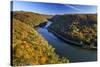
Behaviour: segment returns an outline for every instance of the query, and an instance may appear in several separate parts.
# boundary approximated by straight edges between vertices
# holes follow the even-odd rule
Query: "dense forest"
[[[97,46],[97,14],[67,14],[63,15],[56,15],[52,18],[48,20],[53,22],[52,23],[49,27],[48,30],[54,33],[54,32],[69,40],[74,42],[78,44],[79,45],[81,45],[85,47],[86,48],[96,48]]]
[[[15,12],[11,12],[12,20],[12,33],[11,31],[12,35],[11,34],[12,38],[12,44],[11,42],[12,50],[12,65],[16,66],[23,65],[29,65],[44,64],[48,64],[63,63],[67,63],[70,61],[66,58],[62,57],[62,58],[58,56],[55,52],[55,48],[52,47],[40,34],[36,31],[35,27],[40,24],[44,22],[46,22],[49,17],[48,15],[39,14],[30,12],[20,11],[13,11]]]

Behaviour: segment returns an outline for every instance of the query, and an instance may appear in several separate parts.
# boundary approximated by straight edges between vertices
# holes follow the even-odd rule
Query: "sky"
[[[26,11],[38,13],[43,14],[53,15],[60,14],[92,14],[97,13],[97,7],[93,5],[79,5],[65,4],[51,3],[36,2],[32,2],[22,1],[13,1],[13,4],[11,5],[12,7],[11,6],[12,11]]]

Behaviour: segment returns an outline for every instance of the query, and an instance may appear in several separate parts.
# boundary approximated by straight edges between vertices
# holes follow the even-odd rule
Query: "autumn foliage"
[[[54,22],[49,26],[49,28],[47,29],[55,31],[57,33],[63,37],[74,42],[76,42],[83,45],[84,46],[89,46],[91,48],[96,48],[97,46],[97,14],[66,14],[62,15],[57,15],[50,19],[50,21]]]
[[[47,17],[42,15],[38,14],[36,14],[28,12],[22,12],[18,11],[20,12],[14,12],[12,18],[12,33],[11,31],[12,35],[11,34],[12,38],[12,44],[11,42],[12,50],[12,65],[15,66],[30,65],[45,64],[51,64],[62,63],[66,63],[69,61],[65,58],[61,58],[56,54],[54,50],[56,50],[49,44],[48,43],[40,34],[36,33],[38,32],[34,29],[34,26],[38,25],[40,23],[45,21]],[[42,18],[40,17],[42,16]]]

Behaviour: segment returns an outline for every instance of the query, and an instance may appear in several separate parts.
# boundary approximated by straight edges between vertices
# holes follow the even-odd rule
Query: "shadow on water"
[[[61,57],[63,57],[61,56],[69,58],[69,61],[72,62],[81,62],[92,61],[96,61],[97,59],[97,51],[90,50],[81,48],[76,46],[71,45],[63,41],[51,33],[49,32],[48,31],[46,28],[38,28],[37,30],[49,43],[50,44],[55,48],[55,52]]]

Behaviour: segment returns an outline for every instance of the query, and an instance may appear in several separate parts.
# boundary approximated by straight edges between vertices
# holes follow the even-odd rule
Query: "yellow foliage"
[[[41,63],[39,64],[43,64],[46,63],[47,59],[47,57],[45,56],[43,56],[41,57],[39,62]]]
[[[29,65],[44,64],[49,63],[50,65],[51,61],[51,60],[57,63],[62,62],[62,60],[58,57],[56,56],[54,51],[51,50],[54,49],[50,46],[49,45],[47,41],[40,35],[36,32],[34,28],[33,28],[28,21],[27,23],[23,20],[28,20],[26,19],[28,18],[23,18],[24,14],[25,13],[25,15],[26,17],[30,18],[30,13],[28,16],[27,12],[18,12],[19,13],[14,15],[12,25],[13,23],[12,35],[13,39],[12,40],[12,51],[13,49],[12,53],[13,51],[12,56],[13,58],[12,63],[14,66],[18,65],[22,66],[23,65]],[[54,60],[47,57],[49,57],[49,54],[54,58],[59,60]],[[22,14],[23,16],[21,16]]]

